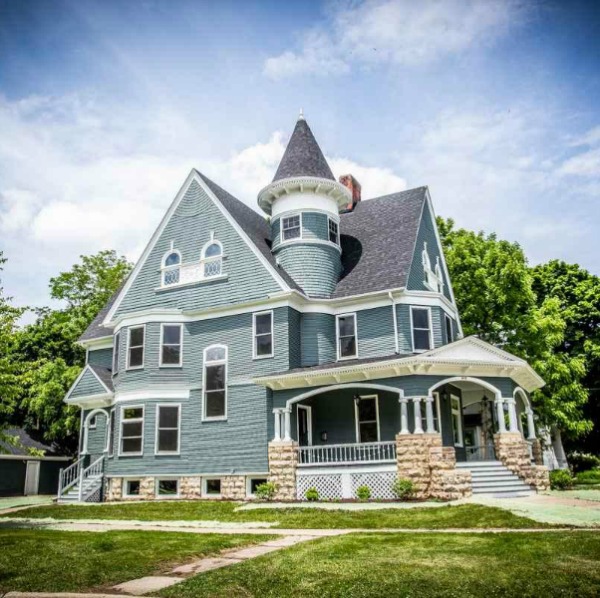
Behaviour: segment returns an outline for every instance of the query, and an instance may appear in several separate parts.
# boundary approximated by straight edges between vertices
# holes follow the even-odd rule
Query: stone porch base
[[[549,487],[549,474],[548,470],[544,465],[532,464],[527,442],[522,437],[520,433],[515,433],[507,432],[494,435],[494,441],[497,459],[501,461],[503,465],[513,472],[527,484],[539,491],[547,490]],[[537,464],[540,455],[536,455],[537,450],[534,443],[533,452]]]

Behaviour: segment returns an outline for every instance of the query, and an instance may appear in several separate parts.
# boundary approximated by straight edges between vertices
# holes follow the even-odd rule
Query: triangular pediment
[[[70,401],[87,397],[92,397],[112,394],[112,390],[96,371],[88,363],[84,368],[66,395],[65,400]]]
[[[435,362],[453,361],[471,363],[483,363],[503,365],[521,365],[526,363],[523,360],[476,337],[471,336],[433,350],[426,353],[421,354],[420,358]]]

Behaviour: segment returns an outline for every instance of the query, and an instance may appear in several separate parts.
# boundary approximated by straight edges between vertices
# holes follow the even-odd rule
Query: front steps
[[[84,498],[84,502],[97,502],[92,499],[94,499],[93,494],[101,489],[103,475],[98,475],[96,476],[90,476],[83,481],[83,490],[82,495]],[[80,491],[79,490],[79,483],[77,483],[61,496],[57,498],[57,502],[63,504],[71,504],[79,502]]]
[[[470,462],[460,462],[456,464],[457,468],[470,471],[472,475],[472,490],[474,495],[483,496],[488,496],[498,498],[513,498],[533,495],[535,492],[530,486],[526,484],[515,474],[507,468],[499,461],[472,461]]]

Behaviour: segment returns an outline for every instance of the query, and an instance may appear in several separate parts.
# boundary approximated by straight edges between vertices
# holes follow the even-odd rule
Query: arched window
[[[223,345],[214,345],[204,350],[203,394],[203,420],[220,419],[226,419],[227,415],[227,347]]]
[[[202,260],[204,265],[203,272],[205,278],[208,278],[221,275],[222,269],[222,260],[223,252],[221,243],[212,239],[211,241],[204,246],[202,253]]]
[[[167,253],[163,259],[162,270],[162,282],[163,286],[167,286],[179,283],[180,279],[181,257],[180,252],[171,250],[171,251]]]

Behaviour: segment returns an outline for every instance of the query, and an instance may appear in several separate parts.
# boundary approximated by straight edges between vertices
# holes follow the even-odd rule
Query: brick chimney
[[[346,211],[352,211],[355,207],[357,203],[361,201],[361,184],[350,174],[340,176],[339,183],[343,185],[349,189],[351,193],[352,198],[352,202],[347,205]]]

